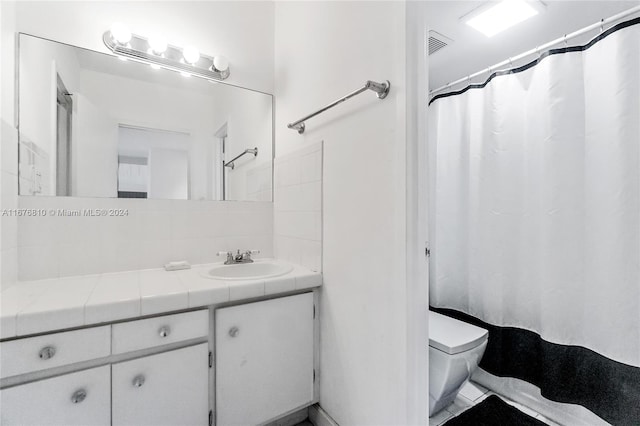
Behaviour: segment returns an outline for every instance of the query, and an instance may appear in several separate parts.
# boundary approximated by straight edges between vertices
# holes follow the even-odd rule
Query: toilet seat
[[[429,346],[436,349],[451,355],[467,351],[476,347],[484,343],[487,339],[488,335],[488,331],[481,328],[429,310]]]

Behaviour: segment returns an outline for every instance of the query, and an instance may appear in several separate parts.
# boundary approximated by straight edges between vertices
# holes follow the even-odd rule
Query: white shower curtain
[[[609,34],[585,50],[550,55],[525,71],[494,77],[484,88],[473,88],[463,93],[434,99],[429,109],[431,180],[433,198],[431,222],[432,250],[430,303],[436,307],[453,308],[493,325],[515,327],[535,332],[548,342],[585,347],[617,362],[640,367],[640,22]]]

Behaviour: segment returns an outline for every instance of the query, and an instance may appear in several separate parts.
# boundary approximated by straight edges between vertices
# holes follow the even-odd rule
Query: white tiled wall
[[[323,143],[319,142],[308,146],[300,150],[275,159],[274,229],[274,239],[276,256],[304,266],[316,271],[321,271],[322,267],[322,173]]]
[[[169,261],[186,260],[193,264],[221,261],[215,254],[220,251],[255,249],[262,251],[259,257],[273,257],[273,204],[260,202],[223,202],[207,201],[110,199],[56,197],[19,197],[21,209],[41,209],[47,212],[46,216],[32,217],[25,216],[18,219],[18,277],[21,281],[56,277],[163,267]],[[74,211],[86,209],[126,209],[127,216],[96,217],[86,216],[60,216],[59,209]]]

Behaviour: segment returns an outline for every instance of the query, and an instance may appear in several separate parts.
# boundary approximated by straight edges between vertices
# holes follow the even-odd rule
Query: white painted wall
[[[407,279],[407,256],[414,256],[407,248],[407,106],[407,75],[423,69],[406,67],[406,15],[411,13],[404,2],[277,2],[275,10],[276,150],[277,157],[318,141],[324,141],[323,204],[323,265],[324,285],[321,291],[321,368],[320,405],[341,425],[399,425],[427,423],[426,306],[427,278],[410,290]],[[365,93],[307,122],[307,131],[302,136],[286,128],[286,124],[363,85],[366,80],[391,80],[392,88],[387,100],[378,100],[373,92]],[[418,330],[407,323],[418,316],[426,321]],[[407,353],[420,347],[417,355]]]

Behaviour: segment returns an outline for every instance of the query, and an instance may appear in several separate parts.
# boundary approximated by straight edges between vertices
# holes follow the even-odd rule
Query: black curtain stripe
[[[538,334],[528,330],[512,327],[502,327],[490,324],[468,314],[452,309],[429,307],[434,311],[489,330],[488,344],[484,355],[479,365],[484,370],[496,376],[517,378],[535,385],[541,389],[541,395],[552,401],[582,405],[606,421],[617,426],[640,426],[640,368],[617,362],[584,347],[552,343],[545,340]]]
[[[491,395],[478,404],[447,421],[444,426],[496,426],[502,425],[509,426],[545,426],[546,424],[522,412],[516,408],[508,404],[495,395]]]
[[[520,73],[533,67],[539,63],[548,56],[573,52],[581,52],[586,50],[608,36],[622,29],[635,25],[640,24],[640,17],[638,17],[618,24],[603,32],[586,44],[581,46],[572,46],[561,48],[551,49],[540,54],[538,58],[522,66],[510,69],[498,71],[491,74],[484,83],[478,84],[471,84],[460,90],[456,91],[448,92],[434,96],[429,102],[429,105],[438,99],[459,95],[464,93],[471,89],[480,89],[485,87],[494,78],[498,76]]]

